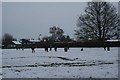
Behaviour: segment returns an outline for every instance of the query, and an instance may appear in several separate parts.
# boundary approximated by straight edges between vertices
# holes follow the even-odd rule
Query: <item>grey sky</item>
[[[2,7],[2,33],[8,33],[12,34],[15,38],[19,39],[24,38],[33,38],[37,39],[39,34],[43,34],[41,35],[44,36],[49,35],[49,28],[54,25],[59,27],[63,29],[66,35],[70,35],[70,37],[74,37],[74,31],[76,28],[77,18],[78,20],[79,15],[83,13],[86,6],[86,3],[84,2],[75,2],[77,3],[69,2],[64,3],[60,2],[57,3],[53,2],[45,2],[47,3],[41,2],[3,2]]]
[[[3,26],[2,28],[3,34],[7,32],[8,33],[12,34],[15,37],[19,39],[22,38],[35,38],[37,39],[39,34],[41,33],[43,36],[48,35],[49,35],[49,27],[51,27],[53,25],[57,26],[63,29],[65,33],[66,34],[70,35],[72,38],[74,35],[74,30],[76,26],[76,22],[78,17],[82,12],[85,6],[85,3],[81,2],[77,3],[59,3],[61,2],[56,3],[52,2],[50,3],[34,2],[36,3],[32,2],[31,3],[27,2],[20,3],[20,2],[11,2],[6,3],[3,3],[2,6],[3,20]]]
[[[2,17],[0,19],[0,43],[1,43],[2,31]],[[2,2],[0,2],[0,16],[2,16],[2,6]]]

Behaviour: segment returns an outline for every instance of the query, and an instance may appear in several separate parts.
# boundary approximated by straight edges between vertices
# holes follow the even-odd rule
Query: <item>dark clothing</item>
[[[48,47],[45,47],[45,51],[48,52]]]
[[[64,49],[64,52],[67,52],[68,50],[68,48],[66,46]]]
[[[57,47],[55,47],[54,50],[57,51]]]
[[[35,53],[35,48],[34,47],[30,48],[32,49],[32,53]]]
[[[52,51],[52,48],[50,46],[50,51]]]
[[[81,51],[83,51],[83,48],[81,48]]]
[[[50,52],[52,49],[52,45],[50,45]]]
[[[107,51],[110,51],[110,47],[107,47]]]

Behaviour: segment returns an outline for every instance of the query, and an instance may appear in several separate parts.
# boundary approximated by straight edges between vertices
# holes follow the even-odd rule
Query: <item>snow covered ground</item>
[[[0,80],[2,79],[2,67],[1,69],[2,65],[2,56],[1,52],[2,54],[2,49],[0,49]]]
[[[54,50],[47,52],[43,51],[45,50],[41,48],[42,49],[35,49],[35,53],[32,53],[31,49],[25,49],[24,51],[20,50],[12,49],[3,49],[2,54],[2,66],[3,64],[2,72],[3,78],[91,78],[89,77],[96,78],[118,78],[118,48],[111,48],[111,51],[104,51],[104,49],[102,48],[84,48],[83,52],[82,50],[81,52],[80,48],[70,48],[68,52],[63,52],[65,51],[61,48],[60,47],[56,53]]]

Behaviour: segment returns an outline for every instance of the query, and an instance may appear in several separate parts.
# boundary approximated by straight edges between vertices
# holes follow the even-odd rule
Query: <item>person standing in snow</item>
[[[64,52],[67,52],[68,50],[68,48],[66,47],[64,47]]]
[[[32,49],[32,53],[35,53],[35,48],[33,44],[31,48]]]
[[[52,49],[52,45],[50,43],[50,52]]]
[[[48,47],[45,47],[45,51],[48,52]]]
[[[55,45],[54,49],[57,53],[57,47]]]

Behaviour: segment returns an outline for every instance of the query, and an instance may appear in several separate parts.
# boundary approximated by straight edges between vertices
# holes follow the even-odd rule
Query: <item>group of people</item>
[[[23,52],[24,48],[25,47],[16,47],[16,50],[21,50],[21,48]]]
[[[49,51],[47,46],[46,48],[45,46],[45,50],[46,52],[51,51],[52,51],[52,47],[50,47]],[[57,51],[57,47],[54,47],[54,50]]]
[[[66,52],[70,49],[68,47],[64,47],[64,52]],[[55,47],[57,46],[53,47],[55,52],[57,52],[57,47]],[[48,47],[45,47],[45,51],[48,52]],[[52,51],[52,47],[51,45],[49,51]]]
[[[52,47],[51,44],[50,47],[47,47],[47,46],[44,48],[46,52],[51,51],[53,50],[51,49],[54,48],[54,51],[58,52],[57,51],[57,47],[56,46]],[[36,48],[33,44],[31,47],[32,53],[35,53],[35,48]],[[104,50],[110,51],[110,47],[108,46],[104,46]],[[64,47],[64,52],[68,52],[69,48],[70,47]],[[16,50],[17,48],[17,50],[21,48],[17,47]],[[83,51],[83,48],[81,48],[81,51]],[[24,50],[23,46],[22,49],[23,50]],[[47,49],[50,48],[49,50]]]
[[[107,51],[105,50],[110,51],[110,46],[109,45],[104,43],[104,50]]]
[[[49,47],[49,48],[47,47],[44,48],[47,53],[48,51],[52,51],[52,46]],[[69,49],[69,47],[64,47],[64,52],[68,52]],[[31,47],[32,53],[35,53],[35,47],[33,46]],[[57,52],[57,47],[56,46],[55,47],[53,47],[55,52],[56,51]],[[50,49],[49,48],[50,48]],[[49,49],[49,50],[48,49]]]
[[[104,46],[104,50],[107,51],[105,50],[110,51],[110,47],[108,47]]]

